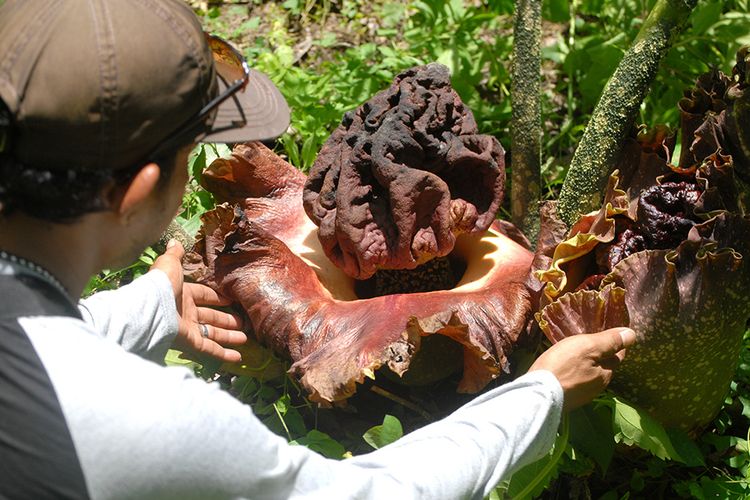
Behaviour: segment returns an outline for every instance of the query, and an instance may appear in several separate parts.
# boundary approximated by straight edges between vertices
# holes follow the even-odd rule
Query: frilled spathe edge
[[[461,281],[451,290],[422,293],[388,295],[364,300],[356,297],[353,280],[326,259],[315,234],[315,226],[306,218],[302,205],[302,181],[305,176],[258,143],[236,147],[231,158],[214,163],[203,177],[223,204],[204,215],[204,224],[186,269],[190,275],[240,304],[247,314],[257,340],[293,361],[292,370],[313,399],[322,402],[340,401],[352,395],[363,380],[385,365],[398,375],[407,372],[425,337],[439,335],[448,337],[462,346],[463,374],[458,391],[476,392],[508,368],[508,355],[523,334],[531,313],[530,297],[525,285],[533,254],[512,239],[499,221],[483,235],[466,235],[458,239],[454,253],[468,265]]]

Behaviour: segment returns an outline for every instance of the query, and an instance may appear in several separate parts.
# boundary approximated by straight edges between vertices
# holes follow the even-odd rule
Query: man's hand
[[[636,343],[636,333],[628,328],[614,328],[598,333],[577,335],[563,339],[542,354],[532,365],[528,371],[547,369],[556,376],[564,391],[564,410],[571,410],[587,403],[603,391],[612,378],[614,370],[625,356],[625,349]]]
[[[174,344],[175,348],[190,353],[207,354],[222,361],[235,362],[242,360],[238,351],[223,347],[242,345],[247,341],[246,335],[241,331],[242,321],[238,316],[214,309],[212,307],[230,305],[230,301],[220,296],[212,289],[204,285],[184,282],[181,260],[185,252],[181,244],[175,240],[170,240],[165,253],[157,258],[151,268],[163,271],[172,283],[179,317],[179,328]]]

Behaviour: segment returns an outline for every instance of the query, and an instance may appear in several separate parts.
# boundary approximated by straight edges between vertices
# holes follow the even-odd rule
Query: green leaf
[[[729,478],[720,478],[714,479],[704,476],[698,481],[697,479],[678,484],[675,489],[676,491],[687,490],[688,495],[698,499],[719,499],[746,500],[750,491],[750,484],[746,481]]]
[[[645,487],[645,481],[643,475],[639,470],[634,470],[630,480],[630,490],[637,492],[641,492]]]
[[[728,458],[728,464],[732,467],[736,469],[740,469],[747,464],[748,460],[748,455],[739,455]]]
[[[605,405],[596,405],[590,404],[570,412],[570,441],[574,448],[594,460],[599,467],[603,477],[605,475],[614,453],[615,445],[612,423],[612,411]]]
[[[553,454],[551,454],[526,466],[514,473],[509,483],[505,492],[505,497],[514,500],[523,500],[535,498],[557,477],[558,473],[559,457]]]
[[[700,34],[704,33],[713,25],[719,21],[722,13],[722,2],[715,1],[713,2],[701,2],[693,12],[690,18],[693,33]]]
[[[494,488],[490,493],[486,500],[503,500],[504,496],[502,490],[499,488]]]
[[[327,434],[314,429],[308,432],[306,436],[290,442],[290,444],[306,446],[310,449],[319,453],[329,458],[338,459],[342,458],[346,451],[343,445],[336,441]]]
[[[257,29],[260,25],[261,21],[260,17],[255,16],[245,21],[236,29],[235,29],[233,34],[236,38],[242,36],[249,31],[253,31]]]
[[[284,422],[289,432],[292,436],[299,436],[304,435],[307,431],[307,427],[304,421],[304,419],[298,408],[293,406],[289,406],[284,417]]]
[[[613,411],[613,423],[616,441],[631,446],[637,446],[652,453],[659,458],[666,459],[677,455],[663,427],[647,414],[615,397],[611,399],[614,404]]]
[[[742,406],[742,415],[750,419],[750,399],[746,397],[740,396],[738,398]]]
[[[645,412],[626,403],[617,397],[611,399],[613,406],[613,425],[615,433],[615,440],[630,446],[636,446],[650,452],[658,458],[675,460],[690,465],[699,465],[703,463],[700,453],[697,448],[693,448],[680,438],[679,447],[687,456],[682,456],[673,443],[669,435],[662,425]],[[701,458],[696,460],[696,454]]]
[[[281,45],[275,50],[274,55],[278,63],[284,68],[288,68],[293,66],[295,60],[295,56],[293,48],[289,46],[285,45]]]
[[[197,213],[189,219],[185,220],[177,220],[180,224],[187,233],[191,235],[195,235],[200,228],[201,224],[201,218],[200,220],[201,213]]]
[[[307,431],[302,417],[298,410],[292,404],[290,395],[285,393],[276,399],[272,405],[274,413],[271,418],[264,420],[271,430],[280,434],[285,434],[288,440],[292,440],[296,436],[302,435]],[[277,417],[274,420],[273,416]]]
[[[680,461],[691,467],[703,466],[706,464],[702,453],[698,446],[692,441],[686,433],[678,429],[667,429],[667,433],[671,442],[681,459]]]
[[[183,366],[191,368],[199,365],[193,361],[188,359],[184,359],[180,357],[181,352],[173,349],[169,349],[165,356],[164,361],[167,366]]]
[[[205,379],[210,379],[218,371],[223,362],[211,356],[201,353],[198,354],[194,354],[200,367],[200,369],[196,372],[199,376]]]
[[[585,66],[579,66],[578,69],[582,72],[581,77],[579,82],[581,94],[581,99],[584,105],[589,107],[595,105],[600,96],[601,92],[622,58],[624,53],[622,49],[616,46],[616,41],[623,39],[622,35],[615,38],[598,43],[589,44],[581,50],[585,56]]]
[[[147,247],[143,252],[139,258],[139,261],[147,266],[151,266],[155,260],[159,255],[154,251],[152,247]]]
[[[438,55],[437,62],[442,64],[448,67],[451,75],[455,74],[457,69],[455,65],[456,60],[454,48],[448,48]]]
[[[282,7],[288,10],[291,10],[292,12],[299,13],[300,9],[300,0],[287,0],[282,3]]]
[[[226,144],[216,143],[205,143],[204,146],[205,158],[205,162],[206,166],[210,166],[213,161],[219,158],[227,157],[231,155],[231,150]]]
[[[563,23],[568,21],[570,16],[569,7],[569,0],[549,0],[542,3],[542,10],[543,18],[550,21],[558,23]]]
[[[289,407],[291,403],[291,397],[287,394],[283,394],[274,404],[274,405],[278,413],[282,416],[286,414]]]
[[[738,438],[734,436],[720,435],[715,434],[711,433],[705,433],[701,438],[702,441],[709,444],[714,447],[717,452],[724,452],[730,448],[734,447],[736,445]]]
[[[207,166],[206,161],[205,145],[199,143],[193,151],[188,161],[188,168],[191,175],[200,181],[203,172]]]
[[[617,491],[611,490],[610,490],[600,497],[599,498],[598,500],[625,500],[628,498],[627,494],[621,498],[618,494]]]
[[[288,134],[284,134],[279,140],[284,148],[290,163],[298,168],[301,167],[300,158],[300,152],[299,147],[293,138]]]
[[[303,143],[301,154],[302,166],[303,170],[307,170],[312,167],[313,164],[317,155],[315,144],[315,137],[310,135]]]
[[[375,449],[381,448],[389,444],[394,442],[403,436],[403,429],[401,423],[396,417],[389,415],[385,415],[382,425],[375,426],[366,431],[362,438]]]

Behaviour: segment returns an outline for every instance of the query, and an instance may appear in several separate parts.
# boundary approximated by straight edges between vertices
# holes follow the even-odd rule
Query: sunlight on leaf
[[[375,426],[366,431],[362,438],[375,449],[379,449],[389,444],[394,442],[403,436],[403,429],[399,420],[395,417],[387,414],[384,418],[382,425]]]
[[[687,437],[681,439],[679,448],[683,450],[682,454],[678,452],[668,433],[661,424],[644,412],[626,403],[617,397],[611,399],[613,406],[613,423],[616,441],[631,446],[636,446],[650,452],[659,458],[675,460],[691,466],[703,465],[703,460],[699,450]],[[677,437],[676,433],[672,435]]]
[[[308,432],[307,435],[296,440],[290,442],[290,444],[302,445],[327,457],[327,458],[338,459],[343,458],[346,452],[345,448],[339,443],[333,439],[327,434],[314,429]]]

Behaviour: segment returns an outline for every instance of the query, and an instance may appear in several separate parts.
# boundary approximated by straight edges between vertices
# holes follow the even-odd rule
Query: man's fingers
[[[621,362],[625,359],[627,350],[627,348],[625,348],[621,350],[617,352],[616,352],[614,356]]]
[[[232,301],[220,295],[214,290],[208,286],[196,283],[186,283],[184,286],[189,289],[194,301],[196,305],[203,306],[223,306],[230,305]]]
[[[241,361],[241,354],[237,351],[231,349],[227,349],[212,340],[205,339],[201,347],[200,352],[211,356],[225,362],[237,362]]]
[[[185,251],[182,245],[178,240],[174,239],[170,239],[167,244],[166,249],[164,253],[166,255],[174,256],[176,258],[181,261],[185,253]]]
[[[620,328],[618,332],[621,339],[622,346],[616,351],[619,352],[632,346],[636,344],[638,340],[637,335],[635,331],[629,328]]]
[[[223,348],[222,347],[221,360],[222,358],[225,362],[234,363],[242,361],[241,354],[237,351],[229,349]]]
[[[225,348],[223,344],[230,345],[243,345],[247,340],[246,336],[242,331],[227,330],[210,325],[204,324],[196,324],[197,332],[197,336],[191,336],[191,339],[187,341],[189,346],[188,352],[199,354],[207,355],[224,362],[238,362],[242,359],[241,354],[237,351],[229,348]]]
[[[247,336],[244,332],[237,330],[221,328],[214,325],[204,324],[204,326],[208,334],[205,338],[222,345],[241,345],[247,342]]]
[[[151,269],[157,269],[165,273],[169,279],[172,285],[175,297],[178,301],[178,311],[180,307],[179,301],[181,300],[183,285],[183,278],[181,260],[184,255],[184,250],[181,244],[176,240],[173,239],[168,242],[167,248],[163,254],[157,257],[151,267]]]
[[[243,322],[240,316],[206,307],[197,307],[198,322],[200,323],[212,325],[216,327],[234,330],[241,330],[243,327]]]
[[[598,366],[604,370],[613,371],[617,369],[621,363],[623,359],[617,354],[603,358],[598,362]]]
[[[603,357],[607,357],[612,356],[629,347],[635,344],[637,340],[636,334],[632,329],[624,327],[619,327],[606,330],[599,333],[593,334],[598,339],[599,354]]]

